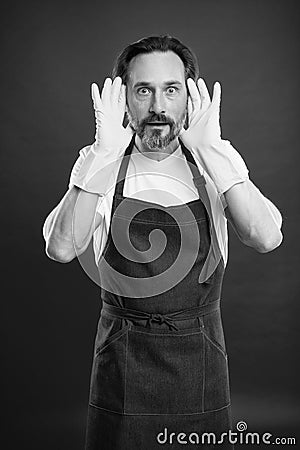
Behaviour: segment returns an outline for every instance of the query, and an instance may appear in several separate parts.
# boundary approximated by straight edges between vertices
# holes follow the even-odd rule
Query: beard
[[[143,145],[147,148],[151,150],[164,150],[174,139],[178,137],[186,121],[187,109],[186,109],[181,116],[178,121],[175,122],[173,119],[163,114],[157,114],[153,113],[148,116],[144,119],[140,121],[132,117],[129,111],[127,112],[130,125],[139,137]],[[152,129],[148,126],[149,122],[160,122],[169,126],[169,132],[165,135],[163,135],[164,129]]]

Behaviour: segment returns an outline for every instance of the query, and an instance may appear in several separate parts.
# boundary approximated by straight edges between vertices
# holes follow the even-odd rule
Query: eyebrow
[[[182,86],[182,83],[180,81],[176,80],[168,80],[170,81],[165,81],[163,84],[167,86],[172,85],[178,85]],[[152,83],[150,82],[143,81],[135,83],[133,87],[135,88],[143,86],[151,86]]]

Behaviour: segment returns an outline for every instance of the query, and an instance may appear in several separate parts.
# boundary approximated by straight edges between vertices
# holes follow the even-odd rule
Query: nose
[[[156,114],[166,114],[166,109],[164,101],[163,94],[159,92],[157,92],[153,95],[151,104],[148,111]]]

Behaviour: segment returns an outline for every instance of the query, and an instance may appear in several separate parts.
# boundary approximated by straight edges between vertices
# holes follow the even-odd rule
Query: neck
[[[135,140],[135,144],[138,150],[146,156],[152,159],[159,161],[163,160],[175,151],[179,144],[179,142],[178,138],[176,138],[172,141],[171,141],[169,145],[162,150],[156,149],[150,149],[145,145],[142,142],[140,138],[136,134]]]

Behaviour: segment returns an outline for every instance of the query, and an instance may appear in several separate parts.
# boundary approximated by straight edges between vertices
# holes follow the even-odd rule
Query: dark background
[[[199,58],[201,73],[211,90],[214,80],[222,83],[222,135],[238,149],[247,163],[252,181],[282,210],[284,241],[279,248],[268,254],[260,254],[241,244],[231,230],[228,266],[223,288],[223,317],[230,368],[234,423],[245,420],[249,431],[271,432],[274,436],[297,436],[299,409],[299,239],[298,178],[299,86],[299,10],[297,1],[232,1],[200,0],[196,1],[98,2],[12,2],[10,6],[2,7],[2,49],[1,102],[3,109],[1,124],[2,220],[3,229],[1,242],[2,262],[2,383],[5,398],[1,405],[5,420],[1,437],[2,449],[79,450],[83,447],[93,344],[100,307],[99,287],[89,279],[76,259],[68,264],[56,263],[45,256],[42,228],[45,218],[67,190],[69,174],[81,147],[93,143],[94,122],[90,91],[91,81],[101,82],[110,74],[114,58],[129,43],[148,35],[166,33],[174,35],[192,48]]]

